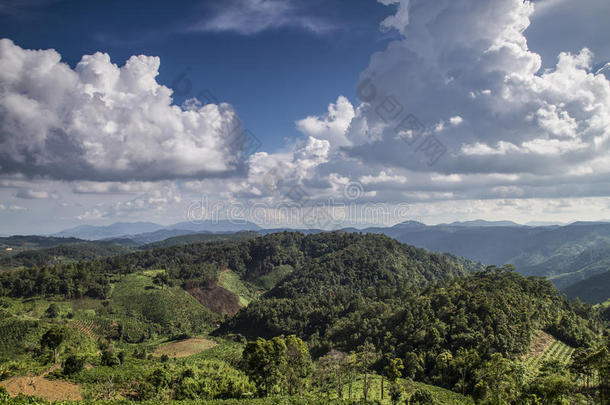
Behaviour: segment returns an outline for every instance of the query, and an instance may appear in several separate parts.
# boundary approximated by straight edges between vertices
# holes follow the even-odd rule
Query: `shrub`
[[[69,375],[75,374],[81,372],[84,367],[84,362],[85,364],[84,358],[73,355],[69,355],[65,360],[63,364],[63,370],[64,374]]]
[[[112,367],[117,366],[121,364],[118,358],[113,349],[107,349],[103,351],[102,352],[101,359],[101,363],[102,365]]]
[[[48,318],[57,318],[59,315],[59,307],[54,303],[53,303],[49,305],[45,312],[45,316]]]
[[[409,403],[412,405],[418,404],[425,405],[435,404],[436,402],[433,397],[431,393],[429,391],[422,389],[417,389],[411,397]]]

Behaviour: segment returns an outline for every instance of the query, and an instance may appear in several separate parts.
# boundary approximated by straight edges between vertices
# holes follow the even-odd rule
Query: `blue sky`
[[[295,120],[325,110],[328,102],[341,94],[355,101],[355,84],[373,52],[382,51],[396,34],[379,32],[379,22],[393,10],[372,0],[352,0],[310,1],[299,7],[299,14],[318,16],[330,27],[319,33],[297,26],[286,26],[245,34],[232,31],[218,32],[196,31],[196,24],[208,20],[222,1],[123,1],[117,0],[98,2],[64,0],[35,2],[33,7],[20,6],[15,13],[0,15],[0,36],[12,39],[20,47],[30,49],[56,49],[72,67],[85,55],[100,51],[109,54],[115,64],[122,65],[132,55],[143,54],[161,57],[161,65],[158,82],[170,87],[178,83],[175,99],[177,104],[208,89],[219,101],[231,103],[235,107],[246,127],[262,140],[268,151],[283,145],[284,137],[296,137]],[[180,77],[189,80],[188,86]],[[180,89],[191,89],[187,94]]]
[[[119,221],[151,221],[167,224],[189,220],[193,208],[210,203],[217,217],[251,220],[264,227],[322,227],[386,225],[413,219],[432,224],[476,219],[562,222],[610,219],[610,67],[610,3],[606,0],[329,0],[128,1],[3,0],[0,9],[0,233],[47,233],[83,224],[107,224]],[[240,138],[250,132],[262,142],[256,151],[247,150]],[[287,203],[299,207],[293,218],[281,210]],[[311,209],[322,204],[326,212],[315,211],[311,222]],[[365,83],[373,93],[357,92]]]

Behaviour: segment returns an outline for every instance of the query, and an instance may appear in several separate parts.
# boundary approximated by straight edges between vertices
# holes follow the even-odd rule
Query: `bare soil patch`
[[[541,331],[537,335],[533,340],[526,357],[536,356],[541,355],[548,346],[555,340],[552,336],[545,332]]]
[[[201,338],[191,338],[180,341],[171,343],[157,348],[153,354],[156,356],[166,355],[170,357],[181,358],[186,357],[200,353],[217,345],[215,341]]]
[[[13,377],[7,380],[0,382],[0,386],[4,387],[12,397],[22,394],[39,397],[49,401],[78,400],[82,400],[81,386],[66,381],[50,380],[43,377],[37,377]]]
[[[201,287],[187,288],[187,291],[200,303],[214,312],[221,314],[236,314],[241,308],[238,296],[226,289],[217,285],[207,287]]]

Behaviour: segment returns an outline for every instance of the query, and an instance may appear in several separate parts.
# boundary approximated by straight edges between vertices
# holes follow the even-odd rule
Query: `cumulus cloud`
[[[340,96],[335,103],[331,103],[326,114],[319,116],[310,116],[301,120],[296,123],[298,129],[306,136],[316,137],[315,138],[328,140],[333,147],[338,147],[351,145],[351,141],[346,136],[346,132],[355,114],[354,108],[347,98]]]
[[[603,71],[593,72],[593,53],[586,48],[575,54],[565,52],[560,54],[555,68],[541,71],[541,57],[530,50],[525,34],[536,5],[522,0],[479,1],[475,0],[447,0],[431,2],[423,0],[380,1],[397,7],[397,12],[382,23],[383,28],[398,30],[405,37],[390,44],[386,50],[374,55],[357,88],[364,103],[354,109],[355,115],[348,127],[342,150],[369,168],[379,167],[405,171],[410,187],[424,187],[423,181],[451,178],[464,187],[463,193],[484,193],[468,188],[471,179],[486,179],[488,189],[493,189],[494,175],[517,176],[535,183],[541,193],[550,193],[559,180],[571,183],[565,172],[584,173],[593,162],[606,160],[610,155],[610,83]],[[414,141],[424,140],[432,135],[448,150],[444,157],[430,166],[424,149]],[[595,186],[581,189],[584,194],[591,193]],[[416,131],[400,130],[405,127],[415,128],[421,125]],[[439,189],[446,186],[446,181],[435,184]],[[603,174],[610,170],[597,165]],[[415,118],[411,121],[404,121],[410,116]]]
[[[113,64],[107,54],[84,55],[74,70],[62,62],[59,54],[53,50],[24,50],[7,39],[1,39],[0,45],[0,173],[20,173],[57,179],[101,181],[152,180],[197,177],[222,176],[236,171],[240,166],[240,123],[233,108],[226,104],[211,104],[184,109],[172,104],[172,90],[157,83],[156,78],[160,64],[159,58],[146,56],[133,56],[121,67]]]
[[[39,190],[26,184],[28,175],[73,180],[68,187],[80,198],[95,198],[106,193],[123,200],[87,207],[82,219],[106,218],[167,210],[195,194],[209,194],[210,190],[225,201],[262,201],[273,204],[284,201],[296,190],[302,201],[346,200],[346,188],[357,191],[347,196],[351,203],[411,203],[409,215],[423,218],[502,219],[502,215],[525,219],[532,212],[546,212],[543,219],[554,220],[563,215],[573,215],[606,207],[610,188],[610,65],[596,65],[593,52],[582,47],[555,55],[550,69],[528,45],[527,35],[542,18],[534,18],[537,4],[550,12],[570,2],[509,0],[378,0],[396,11],[381,23],[382,30],[396,30],[401,36],[384,50],[373,55],[357,86],[359,104],[341,96],[324,111],[312,112],[294,124],[303,135],[278,152],[257,152],[244,161],[223,134],[239,122],[231,106],[190,103],[182,108],[171,104],[171,90],[157,83],[158,58],[132,57],[122,68],[112,64],[106,54],[87,55],[74,70],[63,64],[55,51],[26,51],[5,40],[0,43],[0,173],[22,173],[0,183],[2,187]],[[219,6],[198,29],[248,34],[290,26],[305,27],[293,2],[266,1],[233,1]],[[557,206],[545,197],[566,203]],[[443,152],[433,160],[431,152]]]
[[[310,14],[301,4],[292,0],[229,0],[218,3],[206,10],[208,15],[201,21],[191,27],[192,30],[218,32],[233,32],[243,35],[252,35],[268,30],[283,28],[296,28],[319,34],[326,33],[334,29],[333,25],[324,18]]]
[[[308,195],[323,198],[340,195],[341,186],[358,180],[363,189],[359,196],[374,201],[422,201],[579,196],[595,196],[610,192],[609,174],[610,83],[603,71],[593,72],[592,53],[587,48],[575,53],[560,53],[555,68],[543,70],[540,56],[529,49],[525,34],[535,9],[534,4],[521,0],[480,1],[476,0],[383,0],[383,4],[396,6],[396,14],[383,21],[382,28],[398,30],[404,37],[390,44],[385,51],[374,54],[357,87],[361,103],[355,106],[343,96],[329,106],[327,112],[297,121],[297,127],[307,139],[326,140],[323,157],[298,162],[296,149],[283,154],[259,154],[251,158],[249,179],[231,196],[269,197],[265,184],[279,178],[282,184],[304,186]],[[436,142],[436,150],[443,153],[439,159],[430,160],[430,139]]]

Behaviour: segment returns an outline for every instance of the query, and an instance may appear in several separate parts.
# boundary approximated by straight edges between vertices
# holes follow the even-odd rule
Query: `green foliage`
[[[259,394],[267,396],[276,392],[286,392],[291,395],[298,392],[302,393],[306,380],[313,371],[313,367],[307,346],[302,340],[294,336],[278,337],[268,340],[261,338],[247,344],[244,349],[242,357],[242,368],[245,372],[257,386]]]
[[[607,385],[608,351],[595,343],[600,330],[599,312],[584,304],[567,302],[547,281],[519,276],[509,267],[468,274],[478,265],[463,259],[428,252],[401,244],[384,236],[337,233],[306,235],[286,232],[251,239],[165,247],[107,258],[0,273],[0,342],[0,360],[12,360],[0,366],[0,376],[43,372],[49,353],[39,350],[42,335],[58,328],[66,332],[54,351],[64,359],[64,373],[54,372],[48,378],[63,378],[82,384],[87,398],[115,398],[128,395],[151,401],[235,399],[257,394],[271,398],[241,402],[257,404],[275,403],[330,404],[336,399],[380,400],[384,403],[406,400],[416,403],[472,403],[464,395],[474,395],[482,403],[554,403],[576,398],[579,381],[590,378],[592,390]],[[207,310],[181,287],[214,286],[218,283],[236,294],[247,307],[225,321],[216,334],[230,333],[213,348],[183,359],[150,356],[157,347],[179,336],[199,336],[210,331],[223,318]],[[525,365],[516,360],[528,351],[533,336],[541,329],[577,348],[568,373],[566,364],[573,349],[560,341],[552,343],[542,356]],[[310,396],[290,403],[296,393]],[[244,336],[260,338],[244,345]],[[44,348],[54,347],[47,335]],[[320,357],[315,368],[309,350],[315,358]],[[400,380],[403,376],[420,382]]]
[[[66,357],[63,363],[63,371],[65,375],[70,375],[78,373],[83,370],[85,362],[84,358],[73,354]]]
[[[114,349],[112,348],[108,348],[104,350],[103,350],[101,354],[100,364],[104,366],[112,367],[120,365],[121,363]]]
[[[92,260],[100,258],[124,254],[132,250],[127,247],[112,243],[100,241],[96,242],[85,242],[73,243],[79,239],[51,238],[47,243],[60,243],[66,241],[70,242],[57,246],[39,249],[34,246],[28,245],[26,250],[20,252],[14,255],[0,259],[0,268],[4,269],[24,267],[29,268],[44,266],[51,266],[74,262]]]
[[[607,271],[601,274],[596,275],[574,284],[563,290],[570,299],[578,298],[586,302],[593,304],[601,303],[609,299],[610,299],[610,271]]]
[[[48,348],[53,350],[54,357],[53,358],[55,363],[57,363],[57,354],[59,347],[63,342],[66,337],[66,332],[64,328],[56,326],[54,326],[46,332],[42,337],[40,343],[42,348]]]
[[[57,304],[53,303],[49,305],[49,306],[45,312],[45,316],[49,318],[56,318],[58,317],[60,312],[58,307]]]
[[[432,405],[438,403],[434,399],[433,395],[427,390],[423,389],[417,389],[411,396],[409,400],[409,405]]]

